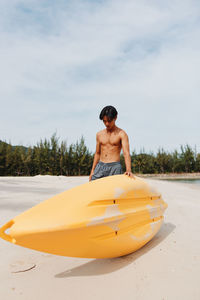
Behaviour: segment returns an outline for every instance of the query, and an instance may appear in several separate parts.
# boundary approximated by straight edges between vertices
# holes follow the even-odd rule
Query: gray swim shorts
[[[114,175],[121,174],[123,173],[121,163],[119,162],[104,163],[100,161],[99,161],[95,168],[94,172],[91,179],[92,180],[100,179],[100,178]]]

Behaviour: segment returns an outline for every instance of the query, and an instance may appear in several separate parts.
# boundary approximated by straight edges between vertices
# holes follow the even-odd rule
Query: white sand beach
[[[0,239],[0,300],[7,300],[47,300],[62,300],[66,299],[73,300],[100,300],[104,299],[127,300],[152,300],[200,300],[200,186],[189,184],[178,183],[148,179],[144,179],[161,192],[163,198],[168,204],[168,208],[165,213],[165,221],[159,233],[145,246],[136,252],[124,257],[112,259],[85,259],[57,256],[39,252],[17,246]],[[88,181],[88,177],[40,176],[33,177],[0,177],[0,226],[22,212],[44,200],[60,192]]]

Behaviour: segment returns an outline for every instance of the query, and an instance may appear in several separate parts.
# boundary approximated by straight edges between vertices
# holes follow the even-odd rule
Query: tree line
[[[0,141],[0,176],[34,176],[39,174],[44,175],[57,175],[74,176],[89,175],[92,166],[94,154],[90,151],[86,145],[83,136],[80,140],[73,144],[67,145],[66,141],[60,141],[56,134],[53,134],[50,140],[46,139],[42,140],[32,147],[14,146],[5,142]],[[195,172],[200,172],[200,153],[193,149],[188,145],[180,146],[180,150],[175,150],[172,152],[168,152],[163,149],[159,149],[156,154],[154,153],[145,153],[145,151],[140,151],[139,153],[133,152],[131,154],[132,169],[133,173],[150,174],[170,173]],[[122,166],[125,172],[125,164],[123,156],[122,154],[120,158]]]

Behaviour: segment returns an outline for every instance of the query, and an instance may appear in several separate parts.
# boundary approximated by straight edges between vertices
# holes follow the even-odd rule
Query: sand
[[[158,234],[145,246],[136,252],[124,257],[112,259],[85,259],[55,256],[16,246],[0,239],[0,300],[7,300],[13,299],[28,300],[82,299],[93,300],[111,299],[120,300],[132,299],[173,300],[200,300],[200,187],[196,185],[162,181],[151,179],[145,179],[162,193],[164,199],[168,204],[168,208],[165,214],[165,222]],[[18,214],[55,194],[87,181],[88,177],[70,177],[37,176],[25,178],[0,177],[0,226]]]

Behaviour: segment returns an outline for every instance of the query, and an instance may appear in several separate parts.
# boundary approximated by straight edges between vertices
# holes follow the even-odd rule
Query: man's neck
[[[109,133],[110,133],[114,132],[117,128],[117,126],[115,124],[111,129],[107,129],[106,127],[106,132]]]

